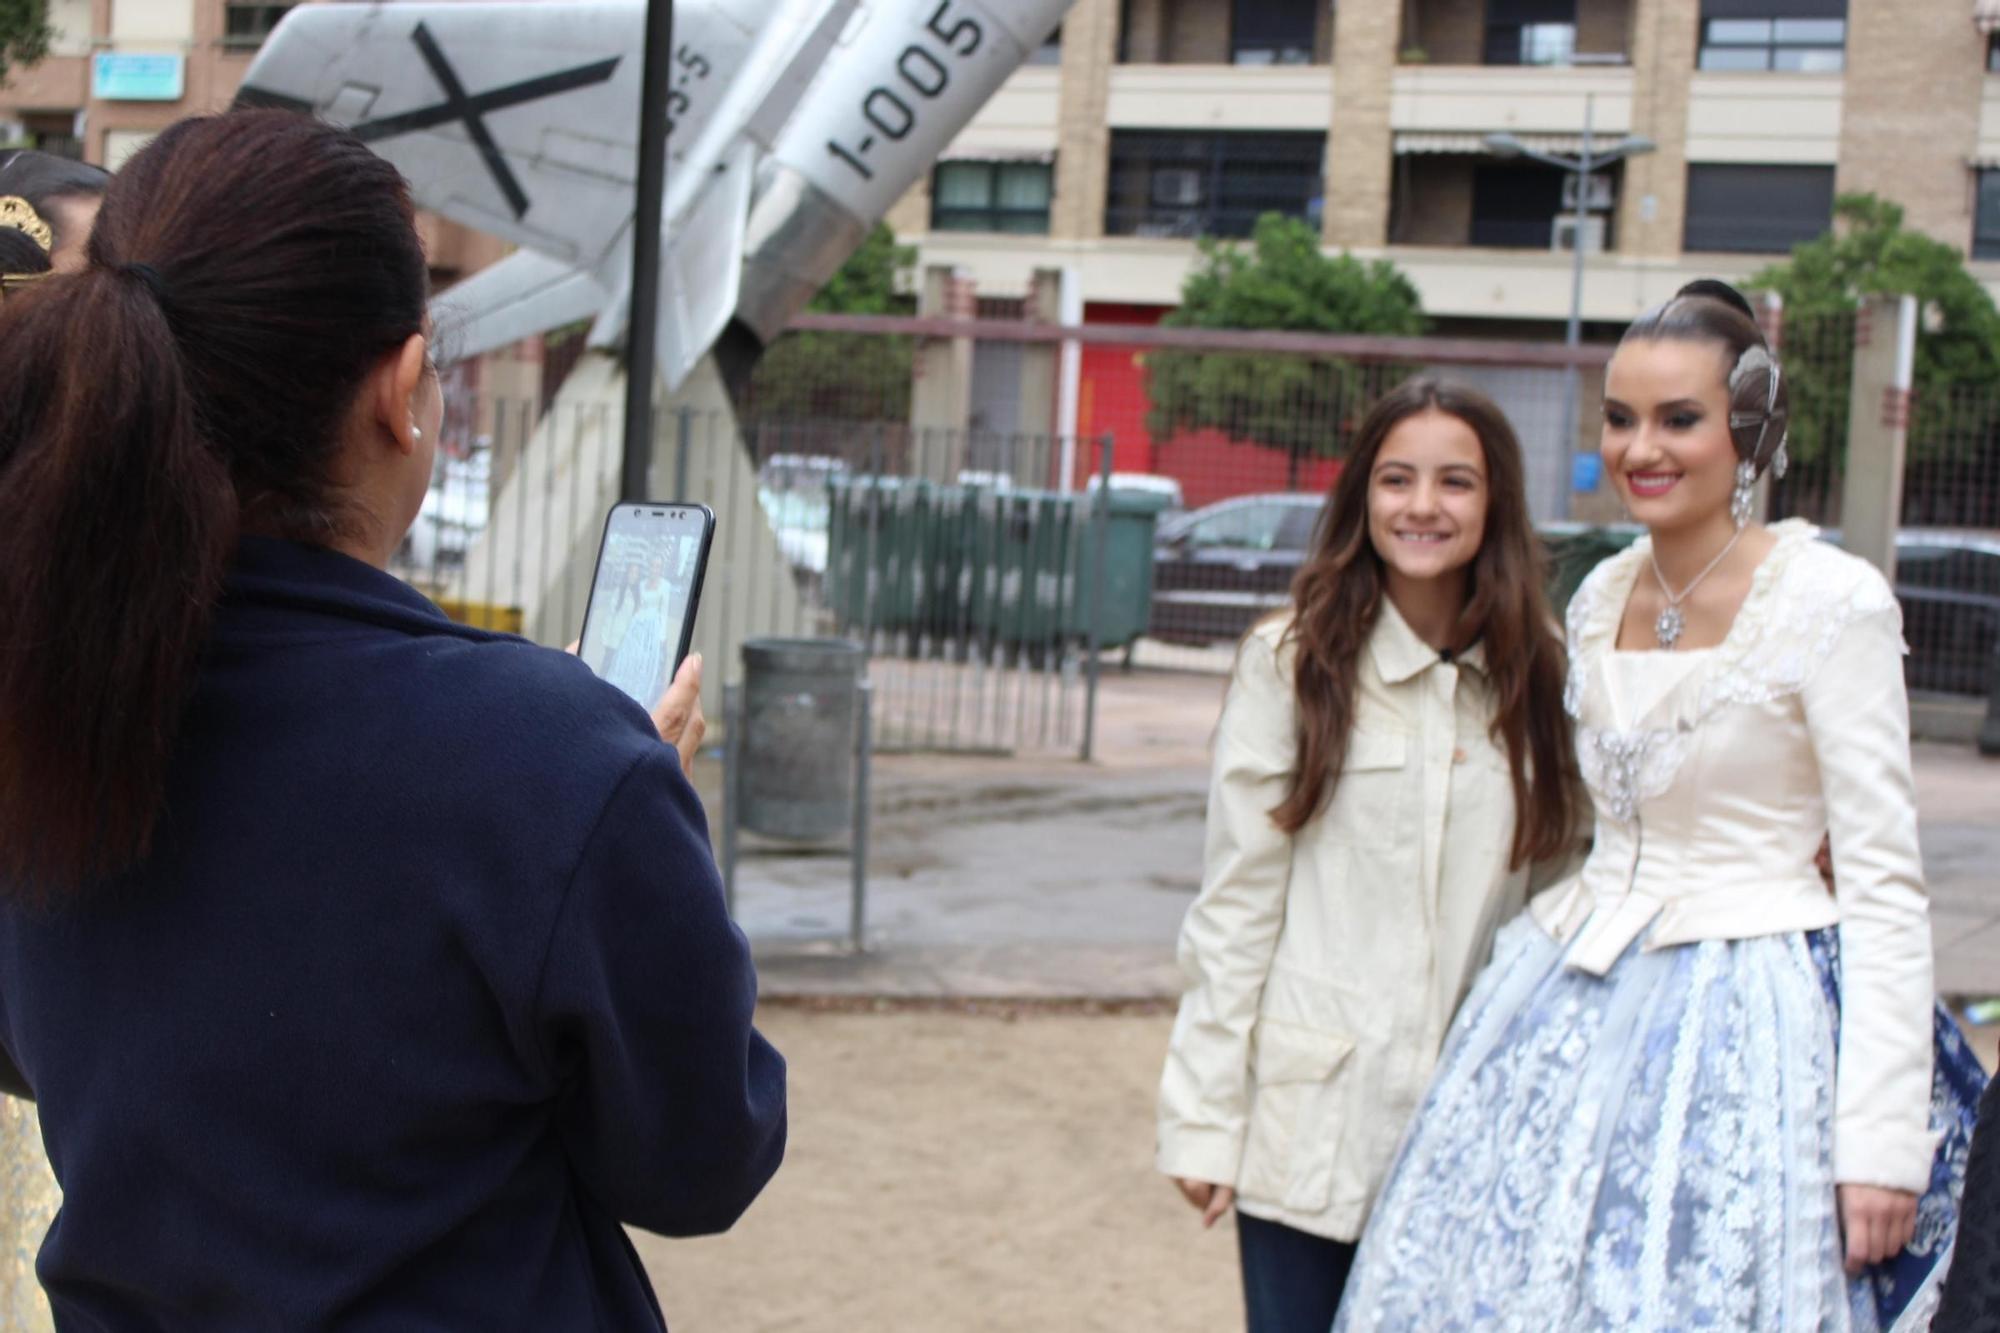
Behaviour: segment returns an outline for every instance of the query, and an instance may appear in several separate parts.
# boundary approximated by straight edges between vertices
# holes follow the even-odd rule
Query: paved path
[[[739,872],[738,916],[757,947],[765,993],[982,997],[1149,998],[1179,993],[1171,952],[1181,918],[1199,883],[1208,738],[1219,709],[1222,681],[1212,674],[1146,672],[1107,675],[1100,707],[1102,743],[1097,761],[896,756],[879,759],[868,907],[868,951],[856,956],[846,947],[847,863],[839,853],[805,856],[775,845],[752,847]],[[2000,995],[2000,763],[1967,748],[1925,744],[1916,751],[1923,843],[1933,901],[1940,991],[1950,996]],[[703,778],[719,782],[719,765],[707,765]]]

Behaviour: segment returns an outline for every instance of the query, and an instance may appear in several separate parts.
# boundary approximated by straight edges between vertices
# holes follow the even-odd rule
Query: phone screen
[[[580,652],[587,665],[649,710],[659,701],[688,647],[714,517],[704,506],[633,504],[615,506],[609,517],[585,617]]]

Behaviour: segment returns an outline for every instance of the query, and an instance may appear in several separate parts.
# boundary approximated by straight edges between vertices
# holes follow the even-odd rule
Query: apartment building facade
[[[1993,0],[1078,0],[1058,34],[1059,59],[1021,69],[953,144],[927,184],[900,203],[891,220],[927,263],[961,268],[985,297],[1023,293],[1034,269],[1069,269],[1089,311],[1117,318],[1173,305],[1200,235],[1242,235],[1270,209],[1314,222],[1328,248],[1393,259],[1418,285],[1427,311],[1456,333],[1538,337],[1559,330],[1570,309],[1577,190],[1587,192],[1581,315],[1605,334],[1696,275],[1743,276],[1827,227],[1836,193],[1872,190],[1903,205],[1911,225],[1968,253],[1988,286],[2000,292],[2000,12]],[[1597,148],[1637,135],[1652,147],[1597,170],[1587,185],[1554,166],[1489,148],[1488,135],[1508,134],[1532,152],[1575,157],[1588,125]]]

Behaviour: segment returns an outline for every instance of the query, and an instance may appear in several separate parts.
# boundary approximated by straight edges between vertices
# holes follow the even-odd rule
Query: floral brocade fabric
[[[49,1308],[34,1273],[35,1258],[59,1204],[59,1193],[44,1156],[37,1117],[31,1104],[0,1094],[0,1331],[7,1333],[44,1333],[52,1328]]]
[[[1917,1240],[1895,1260],[1850,1283],[1844,1276],[1831,1157],[1838,984],[1837,932],[1704,942],[1646,954],[1635,945],[1604,978],[1562,967],[1562,949],[1525,916],[1503,930],[1493,963],[1470,995],[1365,1235],[1342,1305],[1338,1333],[1396,1329],[1427,1333],[1715,1330],[1742,1333],[1896,1333],[1927,1329],[1951,1250],[1975,1102],[1985,1077],[1947,1019],[1940,1022],[1932,1119],[1941,1141],[1931,1191],[1922,1199]]]

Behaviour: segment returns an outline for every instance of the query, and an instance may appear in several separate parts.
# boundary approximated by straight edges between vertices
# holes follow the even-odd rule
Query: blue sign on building
[[[102,100],[129,101],[178,101],[183,97],[185,82],[185,56],[178,54],[146,54],[100,53],[92,57],[92,96]]]

